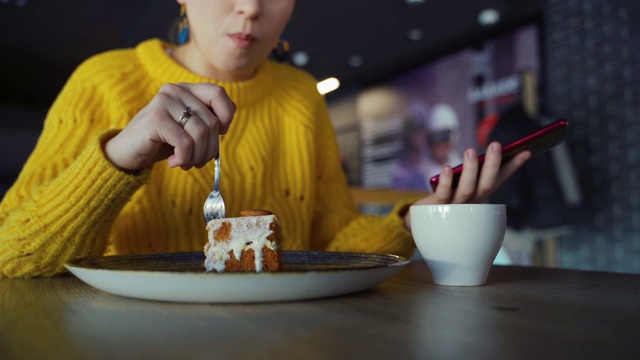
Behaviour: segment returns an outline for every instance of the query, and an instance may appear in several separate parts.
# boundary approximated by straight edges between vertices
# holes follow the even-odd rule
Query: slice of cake
[[[230,272],[249,272],[278,271],[283,269],[283,262],[281,248],[280,222],[272,212],[261,210],[241,210],[242,217],[210,220],[207,225],[208,235],[208,243],[203,247],[206,258],[204,263],[205,271]]]

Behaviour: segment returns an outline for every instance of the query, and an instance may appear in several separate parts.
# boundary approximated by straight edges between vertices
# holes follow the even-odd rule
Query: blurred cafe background
[[[640,82],[640,3],[636,0],[299,0],[293,17],[283,36],[290,42],[291,53],[286,61],[315,75],[326,98],[341,148],[343,165],[356,201],[363,212],[384,213],[398,198],[423,195],[430,191],[426,180],[444,164],[457,165],[462,150],[473,146],[481,152],[491,139],[505,143],[562,117],[571,122],[563,144],[532,160],[490,200],[507,204],[509,229],[496,263],[640,273]],[[82,1],[60,0],[0,0],[0,197],[10,187],[37,140],[47,110],[73,69],[89,56],[110,49],[133,46],[150,36],[171,40],[170,30],[178,14],[178,4],[171,0],[102,0]]]

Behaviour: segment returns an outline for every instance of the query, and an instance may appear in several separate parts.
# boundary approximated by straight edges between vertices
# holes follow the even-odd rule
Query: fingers
[[[181,166],[185,170],[193,166],[200,168],[219,154],[219,122],[215,116],[206,109],[202,110],[205,114],[201,117],[199,113],[194,113],[193,117],[194,121],[185,124],[184,129],[194,141],[194,146],[192,152],[192,156],[188,163]]]
[[[451,166],[445,166],[441,169],[438,185],[435,190],[434,194],[428,197],[429,203],[434,204],[439,204],[450,203],[453,191],[452,189],[453,181],[453,172]]]
[[[452,200],[453,203],[463,203],[468,202],[473,198],[476,193],[476,189],[479,166],[477,151],[473,149],[467,149],[464,154],[463,165],[463,170]]]
[[[213,84],[207,83],[190,84],[186,83],[181,83],[177,85],[186,87],[200,102],[210,109],[211,113],[215,115],[218,121],[220,134],[225,134],[229,128],[236,110],[236,106],[231,100],[222,87]]]
[[[429,203],[437,204],[450,203],[463,203],[472,201],[476,193],[477,178],[479,163],[477,153],[474,149],[467,149],[464,154],[463,165],[463,169],[458,182],[457,187],[453,188],[453,169],[449,166],[444,166],[440,174],[438,185],[435,190],[434,194],[430,196]]]
[[[463,169],[457,188],[453,189],[453,171],[451,167],[444,166],[440,174],[438,185],[433,194],[417,201],[415,205],[429,205],[453,203],[479,203],[485,201],[492,192],[527,161],[532,156],[529,151],[522,152],[506,163],[502,164],[502,146],[497,142],[493,142],[489,146],[485,155],[484,163],[480,169],[478,158],[475,150],[469,149],[464,152]],[[410,230],[409,213],[404,218],[406,227]]]
[[[476,191],[475,199],[479,202],[486,200],[493,191],[497,188],[529,159],[532,154],[528,151],[524,151],[505,163],[502,163],[502,147],[498,142],[494,142],[489,145],[486,153],[485,162],[481,172]]]
[[[481,170],[476,190],[475,196],[480,200],[486,199],[491,192],[499,185],[495,182],[501,169],[501,164],[502,146],[497,142],[492,142],[488,147],[485,156],[485,160]]]
[[[528,151],[522,152],[506,163],[502,163],[502,147],[500,143],[496,142],[492,142],[488,147],[484,158],[484,162],[480,170],[478,161],[473,152],[468,149],[465,153],[464,165],[461,178],[452,200],[453,203],[466,203],[473,202],[477,203],[485,201],[496,188],[497,188],[529,159],[532,154]]]
[[[485,159],[477,182],[479,163],[476,152],[470,148],[465,153],[463,164],[463,170],[457,188],[452,190],[453,180],[453,171],[451,167],[444,166],[440,174],[438,185],[433,194],[417,201],[415,205],[430,205],[454,203],[479,203],[485,201],[491,193],[524,164],[531,156],[531,151],[522,152],[506,163],[502,164],[502,148],[499,143],[493,142],[489,146],[485,155]],[[406,228],[410,230],[410,214],[406,214],[404,218]]]
[[[180,167],[185,170],[195,166],[201,167],[216,156],[219,150],[219,135],[228,131],[236,109],[223,88],[217,85],[209,84],[164,84],[148,105],[140,110],[124,129],[102,146],[106,156],[119,170],[132,173],[148,167],[157,162],[166,159],[171,167]],[[189,106],[191,117],[183,122],[179,120]]]
[[[179,111],[183,111],[188,105],[192,114],[188,121],[184,122],[182,128],[173,126],[168,131],[173,134],[166,134],[165,137],[169,144],[174,147],[174,154],[169,157],[169,166],[175,167],[180,166],[184,171],[194,166],[201,167],[214,158],[219,153],[219,136],[223,129],[228,130],[235,111],[235,106],[222,87],[212,84],[191,84],[182,83],[178,84],[166,84],[160,92],[173,99],[173,103],[179,103],[180,109],[175,109],[175,104],[172,104],[170,112],[177,123],[176,115]],[[187,133],[191,141],[184,141],[178,133]]]
[[[186,124],[184,128],[196,141],[196,144],[201,145],[195,151],[192,165],[200,168],[219,154],[219,141],[221,122],[217,116],[209,108],[194,97],[194,101],[198,101],[199,108],[195,113],[197,121],[192,124]]]

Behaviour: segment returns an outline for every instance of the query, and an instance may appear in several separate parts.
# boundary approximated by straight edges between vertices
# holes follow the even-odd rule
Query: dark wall
[[[545,106],[552,112],[567,117],[573,123],[568,134],[586,201],[583,217],[577,220],[574,234],[561,241],[560,261],[561,266],[576,268],[634,272],[640,272],[640,85],[638,79],[640,72],[640,28],[637,23],[640,18],[640,2],[632,0],[546,0],[544,9],[545,90],[544,94]]]
[[[40,0],[9,0],[0,2],[0,99],[0,198],[15,179],[37,141],[47,110],[73,70],[85,59],[96,53],[115,48],[135,46],[139,41],[151,37],[169,38],[169,31],[179,9],[177,3],[167,0],[106,1]]]
[[[47,109],[73,69],[83,60],[96,53],[115,48],[133,46],[143,39],[153,36],[167,38],[172,21],[177,16],[178,6],[174,1],[144,0],[129,1],[121,0],[106,1],[40,0],[9,0],[0,4],[0,47],[2,51],[0,55],[0,76],[3,80],[3,84],[0,88],[0,104],[27,105],[25,106]]]

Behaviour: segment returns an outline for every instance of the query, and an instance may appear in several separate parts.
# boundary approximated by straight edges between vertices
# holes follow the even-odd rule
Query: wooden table
[[[124,298],[105,293],[86,285],[71,275],[57,278],[16,280],[0,278],[0,359],[379,359],[609,359],[640,358],[640,275],[534,268],[493,266],[487,285],[479,287],[445,287],[432,285],[427,267],[420,261],[414,261],[391,280],[370,290],[346,296],[308,301],[265,304],[231,305],[165,303]]]

